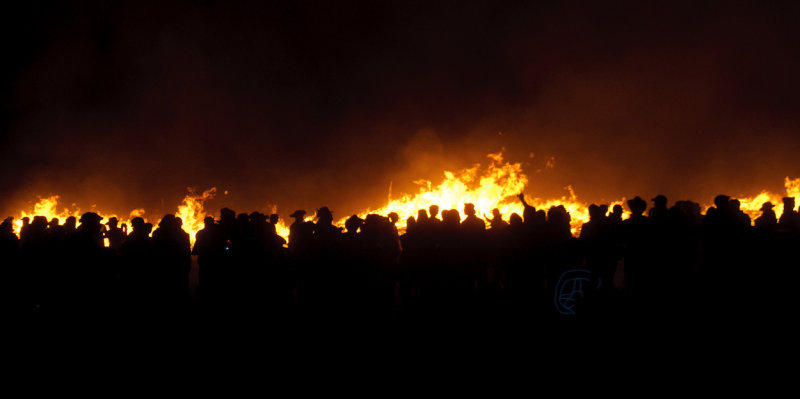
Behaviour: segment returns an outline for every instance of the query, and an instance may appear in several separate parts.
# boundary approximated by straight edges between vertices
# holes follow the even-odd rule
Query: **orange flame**
[[[204,209],[204,202],[214,197],[216,193],[216,186],[206,190],[201,194],[197,195],[192,187],[187,188],[189,193],[178,207],[175,217],[181,217],[183,224],[182,228],[190,235],[191,244],[193,247],[197,232],[204,227],[204,219],[206,216]]]
[[[385,215],[395,211],[400,217],[398,228],[402,233],[405,229],[408,217],[417,215],[417,211],[436,203],[441,209],[456,209],[461,212],[465,203],[473,203],[479,217],[488,217],[496,207],[506,219],[513,213],[522,214],[524,208],[516,196],[528,189],[529,178],[524,174],[520,163],[510,163],[503,160],[502,153],[487,154],[490,162],[484,169],[479,163],[459,172],[445,171],[443,180],[437,185],[425,180],[415,182],[420,186],[417,193],[404,195],[394,199],[389,198],[385,206],[360,212],[359,216],[364,217],[370,213]],[[206,215],[204,203],[215,196],[217,188],[213,187],[198,194],[192,188],[177,208],[176,216],[182,218],[184,230],[189,234],[193,245],[196,233],[204,226],[203,220]],[[556,199],[545,199],[528,196],[528,203],[538,209],[546,209],[561,205],[569,212],[571,219],[571,230],[574,235],[578,235],[583,224],[588,221],[588,204],[579,201],[571,186],[566,186],[566,195]],[[742,210],[754,220],[759,216],[762,204],[767,201],[772,202],[778,215],[783,211],[782,197],[800,197],[800,178],[792,179],[785,177],[785,195],[764,191],[752,197],[739,198]],[[61,224],[69,215],[79,218],[82,213],[79,208],[58,210],[58,195],[40,198],[30,211],[20,211],[20,219],[15,221],[15,233],[19,234],[23,217],[44,216],[48,219],[58,218]],[[288,240],[289,227],[282,218],[276,226],[277,233]],[[118,218],[122,224],[137,216],[144,217],[145,209],[134,209],[127,218]],[[105,219],[118,216],[112,214],[99,214]],[[624,204],[624,198],[608,205]],[[342,218],[336,225],[343,226],[346,218]]]
[[[524,191],[528,183],[528,177],[523,173],[521,164],[504,162],[501,152],[487,155],[491,162],[484,170],[477,164],[458,173],[444,171],[445,179],[434,188],[431,182],[423,180],[415,182],[421,186],[418,192],[412,195],[407,194],[397,199],[390,200],[386,206],[373,210],[367,210],[359,214],[360,218],[370,213],[385,215],[395,211],[399,216],[398,230],[405,231],[407,217],[416,216],[419,209],[426,209],[434,203],[442,209],[457,209],[461,213],[464,203],[473,203],[478,217],[489,216],[496,207],[505,218],[513,213],[522,214],[524,208],[516,196]],[[553,206],[563,205],[571,215],[571,226],[573,234],[578,234],[583,223],[588,220],[587,206],[577,200],[572,188],[568,186],[569,195],[558,199],[544,200],[536,197],[528,201],[530,205],[540,209],[548,209]],[[342,218],[338,224],[343,226],[346,218]]]
[[[800,178],[792,179],[786,177],[784,182],[785,190],[785,195],[780,195],[764,191],[755,196],[751,197],[739,198],[741,210],[750,216],[751,220],[755,220],[761,213],[760,209],[765,202],[770,202],[775,206],[774,211],[779,217],[783,212],[784,205],[782,201],[783,197],[789,197],[800,198]]]
[[[191,245],[194,245],[196,232],[203,228],[203,220],[206,215],[203,206],[206,200],[213,198],[217,188],[213,187],[197,195],[192,188],[188,188],[189,192],[177,209],[176,216],[181,218],[183,222],[183,228],[190,236]],[[59,224],[63,224],[68,217],[73,216],[78,220],[83,213],[80,208],[58,210],[58,195],[52,195],[48,197],[39,197],[39,201],[34,205],[31,211],[21,211],[19,219],[15,220],[13,232],[19,236],[23,223],[22,218],[26,217],[43,216],[49,221],[54,218],[59,219]],[[113,213],[98,213],[105,221],[115,216],[121,224],[130,224],[130,220],[136,217],[142,217],[147,221],[157,225],[158,220],[151,221],[144,218],[145,210],[140,207],[131,211],[127,218],[120,217]],[[109,246],[107,238],[104,245]]]

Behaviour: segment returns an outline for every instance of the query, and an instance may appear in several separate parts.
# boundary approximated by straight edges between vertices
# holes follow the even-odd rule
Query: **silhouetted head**
[[[73,216],[71,216],[66,219],[64,226],[68,228],[69,229],[75,229],[75,228],[77,224],[77,219]]]
[[[266,222],[267,218],[267,216],[266,215],[259,212],[253,211],[249,216],[250,221],[254,223],[261,223]]]
[[[162,217],[162,218],[158,225],[159,229],[169,230],[173,230],[176,226],[176,219],[174,215],[172,214],[167,214]]]
[[[144,224],[144,232],[146,235],[150,235],[153,229],[153,224],[148,222]]]
[[[424,209],[419,209],[418,212],[417,221],[419,222],[423,222],[428,220],[428,215],[426,210]]]
[[[653,201],[655,209],[656,208],[662,209],[667,207],[667,198],[663,195],[658,195],[650,200]]]
[[[52,218],[48,224],[48,227],[52,229],[58,227],[59,223],[59,219],[57,218]]]
[[[434,204],[429,206],[429,213],[431,218],[436,218],[439,212],[439,206]]]
[[[547,214],[544,209],[540,209],[533,212],[533,213],[531,221],[536,224],[542,224],[546,222],[547,218]]]
[[[330,211],[328,207],[324,206],[317,210],[316,215],[317,219],[321,222],[326,223],[331,223],[333,220],[332,212]]]
[[[532,223],[537,219],[537,211],[535,207],[531,206],[526,206],[523,211],[523,213],[522,217],[523,217],[525,222]]]
[[[763,203],[761,209],[760,207],[760,211],[769,211],[773,209],[774,207],[774,206],[770,201]]]
[[[632,199],[627,201],[627,206],[628,204],[629,209],[633,215],[640,216],[643,214],[646,209],[647,204],[643,199],[637,196]]]
[[[100,224],[99,223],[103,218],[96,213],[92,212],[85,212],[81,217],[79,221],[82,225],[89,223],[95,224],[94,223]]]
[[[464,206],[464,214],[468,216],[474,216],[476,213],[475,209],[474,204],[470,203],[465,203]]]
[[[547,213],[547,224],[557,232],[559,238],[564,239],[568,238],[571,234],[571,228],[570,226],[571,218],[569,213],[563,205],[558,205],[549,209]]]
[[[111,228],[116,228],[118,224],[118,220],[116,217],[112,217],[110,218],[109,218],[106,224],[107,225]]]
[[[789,211],[794,211],[795,205],[795,198],[793,197],[784,197],[783,200],[784,208],[784,212]]]
[[[502,219],[502,216],[498,208],[494,208],[492,211],[493,218],[496,219]]]
[[[48,222],[45,216],[34,216],[33,220],[32,220],[31,224],[36,226],[39,227],[46,227],[48,223]]]
[[[391,212],[387,215],[389,220],[392,224],[396,224],[399,220],[399,215],[395,212]]]
[[[100,222],[103,218],[97,214],[93,212],[87,212],[82,215],[80,219],[80,229],[85,232],[92,233],[99,233],[102,227]]]
[[[599,205],[599,209],[600,213],[601,216],[605,216],[608,214],[608,210],[609,208],[608,204],[601,204],[603,205]]]
[[[13,231],[13,219],[12,217],[8,217],[4,219],[4,220],[0,225],[0,233],[7,235],[11,234]]]
[[[296,210],[290,215],[289,216],[295,219],[297,220],[295,221],[303,221],[305,216],[306,212],[305,210]]]
[[[215,222],[213,217],[209,216],[206,216],[204,219],[204,226],[205,228],[209,228],[214,225]]]
[[[591,204],[588,209],[590,220],[595,221],[599,219],[600,217],[600,207],[595,204]]]
[[[446,216],[449,220],[451,224],[457,225],[459,224],[461,220],[460,214],[457,209],[452,209],[447,212]],[[443,212],[443,221],[445,221],[445,215]]]
[[[512,213],[509,218],[509,224],[512,226],[517,226],[522,224],[523,222],[522,218],[519,214],[515,213]]]
[[[23,227],[29,225],[30,221],[30,218],[28,217],[22,217]]]
[[[717,195],[714,199],[714,203],[717,209],[718,209],[722,211],[727,211],[729,208],[730,197],[729,196],[720,194],[721,195]]]
[[[352,215],[352,216],[348,218],[345,222],[345,227],[349,233],[355,233],[362,224],[363,226],[364,220],[359,217],[356,215]]]
[[[269,222],[274,225],[276,225],[279,221],[279,215],[274,213],[269,216]]]
[[[234,211],[228,208],[222,208],[220,211],[220,219],[221,223],[228,225],[232,224],[235,221],[236,215]]]
[[[567,224],[571,221],[571,217],[569,213],[563,205],[559,205],[550,208],[547,213],[548,221],[555,221],[561,223],[567,223]]]
[[[367,234],[371,236],[380,232],[384,223],[386,223],[387,219],[381,215],[375,214],[368,214],[365,218],[361,228],[362,233]]]
[[[415,232],[416,228],[416,221],[414,217],[410,215],[407,219],[406,224],[406,231],[407,233],[411,233]]]
[[[614,205],[612,209],[612,213],[615,215],[619,215],[621,216],[623,212],[623,209],[621,205],[617,204],[615,205]]]
[[[144,230],[145,223],[143,218],[139,217],[136,217],[131,220],[131,225],[133,229],[134,232],[139,232]]]
[[[729,203],[730,209],[735,212],[736,212],[740,211],[740,207],[741,205],[739,200],[737,199],[733,199],[729,201]]]

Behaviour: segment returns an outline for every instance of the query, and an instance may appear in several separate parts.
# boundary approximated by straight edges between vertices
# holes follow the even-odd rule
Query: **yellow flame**
[[[183,224],[182,228],[190,235],[190,241],[193,247],[195,241],[196,233],[204,227],[204,219],[206,216],[204,209],[204,202],[214,197],[216,193],[216,187],[212,187],[201,194],[196,194],[193,188],[187,188],[189,193],[178,207],[175,217],[181,217]]]
[[[203,226],[203,220],[206,215],[203,206],[205,201],[214,197],[217,188],[213,187],[197,195],[192,188],[188,189],[189,193],[185,197],[177,209],[176,216],[181,218],[183,222],[183,228],[190,236],[191,245],[195,243],[195,235]],[[14,233],[19,236],[23,223],[22,218],[27,217],[31,219],[35,216],[44,216],[49,221],[55,218],[59,218],[59,224],[63,225],[68,217],[73,216],[79,220],[83,213],[79,208],[58,210],[58,195],[53,195],[46,197],[40,197],[38,202],[33,205],[32,211],[20,211],[20,218],[14,221]],[[130,220],[136,217],[143,217],[146,221],[157,225],[158,220],[148,220],[144,218],[145,210],[140,207],[131,211],[128,218],[120,217],[113,213],[97,213],[106,221],[114,216],[118,219],[119,225],[126,224],[130,225]],[[109,246],[108,239],[104,239],[105,247]]]
[[[440,210],[457,209],[463,218],[464,203],[473,203],[478,216],[485,219],[497,207],[506,221],[513,212],[522,215],[524,208],[516,196],[528,189],[528,177],[523,173],[521,164],[505,162],[501,153],[487,154],[490,163],[483,169],[479,163],[459,172],[443,171],[444,179],[436,185],[426,179],[414,182],[420,187],[416,193],[403,195],[394,199],[389,198],[385,206],[360,212],[361,218],[371,213],[386,215],[395,211],[399,216],[398,228],[402,233],[406,227],[406,220],[412,216],[416,217],[418,210],[425,209],[434,204],[439,206]],[[198,194],[191,188],[177,209],[176,215],[183,220],[183,228],[189,235],[193,245],[196,233],[205,226],[203,220],[207,214],[204,208],[205,202],[215,196],[217,188],[213,187]],[[561,205],[570,213],[572,234],[578,236],[582,225],[589,220],[587,204],[579,201],[571,186],[566,186],[566,195],[556,199],[544,199],[527,195],[526,199],[531,206],[544,210]],[[776,214],[780,215],[783,211],[782,197],[800,197],[800,178],[792,179],[785,177],[785,194],[778,194],[764,191],[752,197],[739,198],[742,210],[754,220],[759,216],[762,204],[768,201],[775,205]],[[30,211],[20,211],[20,218],[15,221],[15,233],[19,234],[23,217],[44,216],[49,220],[57,217],[62,225],[68,216],[79,218],[82,213],[79,208],[58,210],[58,195],[39,198]],[[113,214],[100,214],[103,218],[118,217],[120,223],[128,223],[134,217],[144,217],[145,209],[133,209],[127,218],[121,218]],[[289,226],[282,218],[276,226],[277,233],[288,240]],[[623,199],[609,203],[609,207],[625,203]],[[344,226],[346,217],[339,220],[337,225]],[[624,216],[630,215],[626,209]],[[159,221],[151,221],[154,225]]]
[[[487,154],[490,162],[484,171],[479,164],[457,173],[445,170],[443,182],[434,187],[430,181],[415,181],[420,187],[418,192],[412,195],[408,194],[396,199],[390,200],[387,205],[377,209],[364,211],[359,214],[360,218],[370,213],[385,215],[395,211],[399,216],[398,230],[405,231],[407,219],[412,216],[416,217],[418,210],[425,209],[434,204],[439,206],[441,210],[456,208],[464,219],[463,207],[466,202],[474,204],[477,215],[483,219],[492,214],[492,210],[497,208],[506,220],[513,212],[522,215],[524,207],[516,196],[524,191],[528,183],[528,177],[523,173],[521,164],[505,162],[501,153]],[[571,226],[573,234],[578,234],[581,226],[588,218],[586,205],[578,201],[571,187],[566,187],[570,194],[559,199],[543,200],[538,198],[528,199],[528,204],[539,209],[548,209],[553,206],[563,205],[572,217]],[[337,223],[344,226],[345,217]]]
[[[39,201],[34,205],[32,210],[28,212],[21,210],[19,219],[15,220],[14,227],[15,225],[14,231],[18,236],[23,224],[22,218],[28,217],[31,221],[36,216],[44,216],[48,221],[48,222],[55,218],[59,219],[59,223],[63,224],[68,217],[73,216],[79,219],[81,214],[80,209],[75,208],[72,212],[69,209],[65,208],[60,211],[58,209],[58,195],[51,195],[47,197],[39,197]]]
[[[765,202],[771,202],[774,206],[775,213],[779,216],[783,213],[783,197],[792,197],[796,199],[800,197],[800,178],[791,179],[787,176],[784,182],[785,190],[785,194],[781,195],[769,192],[764,190],[755,196],[751,197],[739,198],[741,210],[750,216],[751,220],[755,220],[761,213],[760,209]]]

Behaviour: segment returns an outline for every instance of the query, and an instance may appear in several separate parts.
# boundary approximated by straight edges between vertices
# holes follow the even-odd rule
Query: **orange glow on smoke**
[[[363,217],[373,212],[385,216],[394,211],[399,215],[398,229],[404,233],[407,217],[416,216],[419,209],[426,209],[435,203],[441,210],[456,209],[464,219],[463,209],[465,203],[474,203],[478,217],[488,221],[493,209],[498,208],[506,221],[513,212],[522,215],[524,208],[516,196],[520,193],[531,190],[528,177],[524,174],[520,163],[510,163],[503,160],[502,153],[487,154],[490,163],[483,168],[478,164],[458,172],[444,171],[444,179],[438,184],[423,180],[415,182],[420,186],[418,192],[388,200],[385,206],[375,209],[368,209],[358,214]],[[204,227],[203,219],[208,215],[204,208],[205,202],[215,196],[217,189],[213,187],[198,194],[192,188],[177,207],[175,215],[183,220],[183,229],[188,233],[193,245],[196,233]],[[562,206],[570,213],[572,234],[577,236],[582,225],[589,220],[587,203],[579,201],[571,186],[566,186],[567,195],[554,199],[541,199],[526,193],[528,204],[538,209],[546,210],[555,206]],[[786,196],[798,198],[800,194],[800,178],[795,179],[785,178],[785,194],[778,194],[764,191],[752,197],[739,198],[742,210],[754,220],[761,214],[760,208],[764,202],[772,202],[776,214],[780,215],[783,210],[782,198]],[[79,209],[58,208],[58,195],[43,197],[29,210],[20,212],[20,218],[15,221],[15,233],[19,234],[23,217],[44,216],[49,220],[56,217],[62,225],[68,216],[79,218],[83,212]],[[106,221],[111,217],[118,217],[120,225],[130,223],[130,219],[139,216],[156,226],[159,220],[147,220],[144,209],[133,209],[127,217],[97,212]],[[276,227],[277,233],[288,240],[289,227],[282,218]],[[608,204],[609,208],[625,202],[623,198]],[[344,227],[346,217],[339,220],[337,225]],[[700,204],[705,210],[708,205]],[[626,208],[625,217],[629,214]]]

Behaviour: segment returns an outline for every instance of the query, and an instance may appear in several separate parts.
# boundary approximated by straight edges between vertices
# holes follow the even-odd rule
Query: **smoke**
[[[598,201],[665,192],[671,199],[705,200],[721,192],[742,196],[764,188],[780,190],[784,176],[800,176],[797,95],[800,85],[796,22],[799,7],[793,4],[635,3],[579,5],[524,2],[482,3],[305,3],[270,5],[242,2],[234,4],[196,3],[91,2],[52,9],[35,3],[20,6],[5,28],[25,35],[12,49],[13,60],[3,71],[2,168],[0,210],[15,215],[19,206],[39,195],[60,194],[62,201],[122,213],[142,207],[150,214],[173,212],[189,187],[230,192],[207,202],[211,211],[225,205],[240,211],[277,211],[285,215],[299,207],[311,211],[326,204],[340,216],[383,204],[391,182],[393,193],[413,191],[417,179],[439,180],[444,169],[458,170],[486,160],[484,154],[505,148],[507,159],[523,162],[536,196],[559,198],[570,184],[582,199]],[[544,167],[552,156],[555,168]]]

